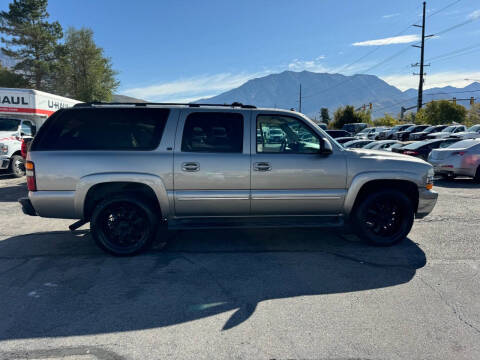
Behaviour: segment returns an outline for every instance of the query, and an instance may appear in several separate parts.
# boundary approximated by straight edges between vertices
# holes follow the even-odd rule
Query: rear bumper
[[[438,193],[432,190],[428,190],[424,188],[419,188],[419,198],[417,211],[415,217],[418,218],[422,218],[428,215],[432,211],[436,204],[438,197]]]
[[[30,216],[37,216],[35,209],[33,207],[31,202],[29,198],[25,197],[23,198],[18,199],[18,202],[21,204],[23,213]]]
[[[29,192],[29,199],[37,214],[42,217],[54,218],[77,219],[83,217],[76,210],[75,195],[75,191],[35,191],[33,192]]]
[[[0,156],[0,169],[7,169],[9,167],[10,163],[10,157],[6,156]]]

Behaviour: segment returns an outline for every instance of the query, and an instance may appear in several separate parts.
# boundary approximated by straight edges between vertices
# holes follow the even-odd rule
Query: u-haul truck
[[[68,108],[80,102],[78,101],[48,93],[30,89],[0,88],[0,169],[8,169],[12,172],[14,176],[20,177],[24,175],[25,171],[24,166],[24,160],[21,154],[22,139],[25,137],[32,137],[50,115],[62,108]]]

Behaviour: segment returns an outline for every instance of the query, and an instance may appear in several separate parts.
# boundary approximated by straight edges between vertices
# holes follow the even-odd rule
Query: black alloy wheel
[[[91,226],[92,234],[97,244],[104,250],[116,256],[124,256],[133,255],[140,252],[145,249],[150,245],[155,234],[156,226],[155,216],[149,206],[144,202],[135,198],[125,197],[120,197],[102,201],[94,210],[91,220]]]

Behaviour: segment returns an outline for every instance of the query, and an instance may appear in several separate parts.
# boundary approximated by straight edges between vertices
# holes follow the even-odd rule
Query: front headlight
[[[8,145],[6,145],[2,143],[0,145],[0,153],[3,154],[7,154],[8,152]]]
[[[432,189],[433,188],[434,176],[434,169],[432,168],[430,168],[427,173],[426,178],[426,183],[425,185],[428,190]]]

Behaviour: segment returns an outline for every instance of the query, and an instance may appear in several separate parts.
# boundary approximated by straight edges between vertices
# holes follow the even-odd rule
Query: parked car
[[[377,127],[373,132],[369,133],[367,137],[374,140],[379,140],[379,135],[381,132],[390,130],[390,128],[388,127]]]
[[[345,143],[342,145],[346,148],[363,148],[364,146],[374,142],[374,140],[357,139]]]
[[[368,124],[364,123],[350,123],[348,124],[344,124],[342,128],[342,130],[344,130],[354,135],[368,127]]]
[[[423,131],[419,132],[411,133],[409,136],[409,140],[414,140],[416,141],[425,140],[429,134],[437,132],[440,132],[448,126],[446,125],[438,125],[434,126],[430,126],[424,129]]]
[[[326,133],[330,135],[333,138],[346,137],[350,137],[351,135],[350,133],[344,130],[326,130]]]
[[[450,136],[453,137],[461,139],[471,139],[480,138],[480,124],[478,124],[472,126],[465,131],[455,133]]]
[[[424,160],[427,160],[430,153],[433,149],[444,148],[449,146],[458,141],[457,139],[430,139],[428,140],[420,141],[409,144],[400,148],[397,152],[407,155],[418,157]]]
[[[356,140],[356,139],[357,138],[349,136],[351,137],[343,137],[335,138],[335,142],[336,141],[341,144],[343,144],[349,141]]]
[[[450,178],[457,176],[466,176],[473,177],[476,182],[480,182],[480,140],[474,139],[467,139],[455,143],[446,148],[433,150],[427,160],[434,166],[435,173],[442,176]]]
[[[326,130],[327,130],[327,126],[326,124],[322,122],[317,122],[319,123],[316,123],[321,129]]]
[[[356,134],[355,137],[358,139],[368,139],[368,134],[369,134],[374,131],[375,131],[375,128],[371,127],[367,128],[366,128]]]
[[[433,169],[431,165],[417,159],[362,149],[348,150],[338,145],[322,130],[302,114],[285,110],[260,109],[237,103],[227,106],[209,105],[127,104],[129,105],[93,103],[59,110],[49,118],[33,140],[26,162],[28,197],[20,199],[24,213],[43,217],[80,219],[70,227],[74,230],[89,221],[92,238],[104,250],[116,255],[132,255],[146,249],[154,238],[165,242],[167,229],[204,228],[235,226],[342,226],[345,218],[360,237],[375,245],[391,245],[405,238],[413,225],[414,217],[423,217],[430,213],[436,203],[437,195],[432,189]],[[286,134],[283,144],[271,144],[261,135],[262,142],[257,144],[257,132],[252,128],[259,128],[261,134],[278,127]],[[296,133],[312,133],[313,141],[301,141]]]
[[[430,126],[428,125],[412,125],[405,130],[397,132],[394,136],[394,138],[398,140],[403,141],[409,140],[410,133],[414,133],[422,131],[428,127]]]
[[[393,145],[399,143],[399,141],[395,140],[382,140],[380,141],[375,141],[363,147],[364,149],[379,150],[386,150],[389,148]]]
[[[271,128],[273,129],[269,129],[267,137],[268,142],[273,143],[282,143],[285,138],[285,134],[281,129],[277,128]]]
[[[380,132],[379,131],[378,138],[380,140],[393,139],[394,134],[398,133],[397,132],[405,130],[411,126],[415,125],[413,124],[403,124],[401,125],[397,125],[391,128],[392,129],[387,129]]]
[[[442,138],[446,138],[451,136],[457,133],[464,132],[467,128],[463,125],[453,125],[447,127],[440,132],[432,133],[428,135],[427,134],[427,139]]]
[[[392,152],[401,152],[398,150],[405,146],[411,143],[413,143],[413,141],[408,141],[404,142],[398,141],[397,143],[393,144],[388,148],[385,150]]]

